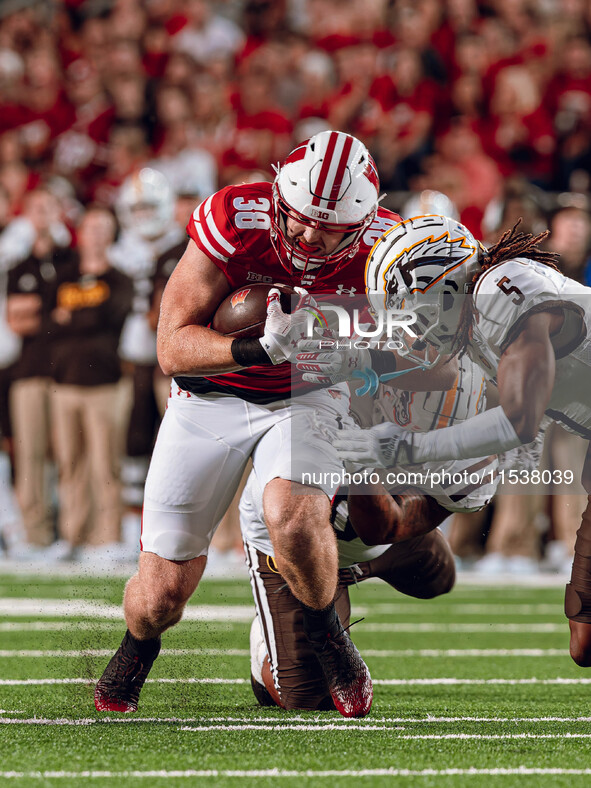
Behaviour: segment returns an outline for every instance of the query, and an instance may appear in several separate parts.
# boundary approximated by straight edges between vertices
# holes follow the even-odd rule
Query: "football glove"
[[[304,380],[323,385],[332,385],[346,381],[358,376],[353,374],[371,368],[371,357],[368,349],[357,349],[353,347],[331,350],[332,345],[336,346],[337,340],[319,339],[303,340],[299,342],[296,360],[296,365]]]
[[[310,312],[315,318],[318,313],[315,309],[316,303],[302,287],[294,288],[300,299],[294,312],[290,314],[283,312],[280,301],[280,291],[276,288],[272,288],[267,295],[267,316],[264,328],[264,335],[258,340],[274,365],[288,361],[295,363],[298,350],[298,343],[307,337],[306,330],[310,317]]]
[[[339,431],[333,441],[333,445],[342,460],[351,462],[364,467],[387,468],[412,464],[413,433],[402,428],[390,422],[386,422],[377,425],[367,430],[343,430]]]

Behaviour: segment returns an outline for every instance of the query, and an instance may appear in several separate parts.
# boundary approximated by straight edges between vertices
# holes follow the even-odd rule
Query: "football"
[[[291,313],[291,296],[295,294],[295,290],[287,285],[275,283],[271,284],[257,283],[239,288],[224,299],[219,306],[212,319],[211,326],[214,330],[222,334],[242,338],[259,337],[263,335],[267,312],[266,308],[267,294],[271,288],[278,288],[281,294],[280,299],[283,312]]]

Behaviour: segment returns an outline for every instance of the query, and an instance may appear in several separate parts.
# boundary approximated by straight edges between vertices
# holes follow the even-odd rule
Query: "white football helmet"
[[[425,367],[433,366],[442,356],[451,352],[459,325],[463,305],[471,290],[472,279],[479,267],[485,249],[473,236],[467,228],[454,219],[438,215],[428,215],[408,219],[391,228],[376,242],[369,256],[366,268],[366,291],[374,311],[413,311],[417,318],[411,327],[417,338],[413,339],[403,331],[398,337],[403,346],[398,352]],[[436,349],[436,356],[426,353],[428,345]]]
[[[118,219],[124,229],[136,231],[143,239],[152,240],[164,234],[169,227],[173,219],[175,203],[175,195],[166,177],[160,171],[146,167],[126,179],[120,188],[115,205]]]
[[[315,135],[295,149],[279,168],[273,186],[273,215],[271,229],[271,240],[283,267],[291,273],[295,270],[304,272],[327,266],[327,270],[318,274],[316,279],[332,274],[348,262],[358,251],[363,233],[375,217],[378,205],[379,180],[375,164],[366,147],[353,136],[337,131],[324,131]],[[306,226],[345,235],[338,247],[330,255],[322,256],[307,253],[294,238],[289,237],[287,227],[288,218]]]

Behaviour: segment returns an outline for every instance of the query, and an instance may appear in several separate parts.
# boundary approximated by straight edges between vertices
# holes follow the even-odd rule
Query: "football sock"
[[[313,644],[317,643],[321,645],[325,643],[328,635],[335,636],[339,634],[342,630],[342,626],[334,604],[335,603],[331,603],[326,607],[320,610],[311,608],[300,602],[303,612],[303,627],[306,635]]]
[[[145,640],[139,640],[134,637],[128,629],[122,641],[122,648],[133,656],[139,657],[141,661],[148,660],[155,660],[160,650],[161,644],[161,637]]]

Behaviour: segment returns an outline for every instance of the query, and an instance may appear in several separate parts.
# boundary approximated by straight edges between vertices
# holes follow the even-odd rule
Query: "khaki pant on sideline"
[[[52,397],[55,431],[55,452],[59,475],[59,535],[74,545],[85,543],[97,545],[120,541],[121,532],[121,488],[119,472],[120,426],[117,405],[120,400],[119,384],[89,387],[54,384]]]
[[[47,461],[51,444],[50,397],[50,378],[36,377],[12,381],[9,394],[11,420],[14,442],[15,480],[15,489],[21,512],[27,540],[31,545],[46,546],[53,542],[54,532],[46,475]]]

